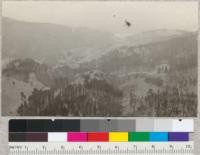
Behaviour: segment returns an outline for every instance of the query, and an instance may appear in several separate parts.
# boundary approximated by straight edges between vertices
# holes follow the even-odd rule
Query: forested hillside
[[[10,60],[4,66],[2,73],[3,78],[6,83],[2,87],[3,95],[2,99],[3,104],[2,109],[6,110],[3,114],[30,116],[47,116],[51,115],[62,116],[150,116],[160,116],[164,117],[171,116],[184,116],[191,117],[196,116],[197,102],[197,50],[197,33],[175,30],[156,30],[126,37],[122,41],[111,34],[87,29],[82,31],[78,28],[73,30],[68,27],[50,24],[27,23],[4,18],[4,22],[3,51],[3,60]],[[25,31],[22,36],[20,32]],[[12,103],[15,99],[17,103]],[[50,40],[53,38],[57,40]],[[41,61],[43,59],[48,61]]]

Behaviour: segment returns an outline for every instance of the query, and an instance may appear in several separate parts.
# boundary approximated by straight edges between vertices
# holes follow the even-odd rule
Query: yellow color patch
[[[128,142],[128,132],[109,132],[109,142]]]

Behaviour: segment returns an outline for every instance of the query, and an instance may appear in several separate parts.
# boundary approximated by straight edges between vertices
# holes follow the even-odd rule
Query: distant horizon
[[[28,23],[39,24],[49,24],[53,25],[62,26],[70,28],[74,28],[81,29],[81,28],[86,29],[97,31],[99,31],[107,33],[111,33],[113,35],[121,38],[139,34],[153,31],[181,31],[190,33],[194,33],[198,32],[198,30],[194,31],[190,30],[192,31],[181,29],[166,29],[162,28],[158,29],[153,29],[145,31],[138,32],[130,34],[114,34],[114,33],[102,30],[88,27],[72,27],[68,25],[58,24],[54,23],[42,22],[37,22],[29,21],[21,20],[6,16],[2,16],[2,18],[6,18],[11,20],[15,20],[15,21]]]
[[[77,2],[68,1],[66,2],[59,2],[55,1],[51,2],[35,2],[31,1],[27,2],[17,1],[19,2],[8,1],[4,1],[2,5],[2,15],[13,19],[26,22],[55,24],[72,27],[73,28],[78,27],[83,28],[87,28],[96,30],[100,30],[104,32],[110,32],[116,35],[120,34],[125,35],[132,34],[136,34],[153,30],[167,29],[168,30],[182,30],[192,32],[198,31],[198,2],[194,1],[190,2],[154,2],[144,1],[140,2],[136,1],[130,2],[131,1],[121,2],[115,1],[107,2],[99,1],[91,2],[93,1]],[[128,21],[132,26],[126,26],[125,21]]]

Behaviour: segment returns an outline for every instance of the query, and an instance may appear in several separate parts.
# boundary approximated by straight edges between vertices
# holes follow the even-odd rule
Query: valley
[[[31,23],[5,18],[3,20],[3,57],[2,84],[2,114],[12,116],[57,116],[110,117],[114,116],[131,117],[152,117],[181,116],[192,117],[196,115],[194,112],[197,107],[197,33],[178,30],[155,30],[123,38],[118,38],[114,35],[110,33],[94,30],[79,28],[73,29],[69,27],[59,25],[38,23]]]

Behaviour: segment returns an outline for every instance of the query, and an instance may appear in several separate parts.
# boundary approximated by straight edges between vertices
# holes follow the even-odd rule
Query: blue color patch
[[[150,132],[150,141],[156,141],[154,142],[158,141],[156,142],[164,141],[168,141],[168,133],[166,132]]]

